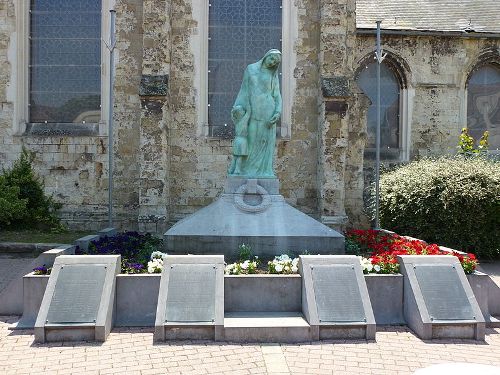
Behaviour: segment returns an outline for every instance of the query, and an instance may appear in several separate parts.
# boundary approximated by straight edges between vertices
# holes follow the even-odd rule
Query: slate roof
[[[356,11],[356,24],[358,29],[376,29],[375,21],[378,19],[382,20],[381,28],[395,30],[440,31],[466,31],[496,33],[500,33],[500,0],[357,0]]]

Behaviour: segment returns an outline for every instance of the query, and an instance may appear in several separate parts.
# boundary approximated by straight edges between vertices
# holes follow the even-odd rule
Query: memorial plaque
[[[61,267],[55,286],[54,293],[48,311],[46,322],[50,324],[85,323],[93,323],[96,321],[104,284],[106,273],[106,266],[102,264],[89,264],[87,265],[65,265]]]
[[[475,318],[471,304],[463,287],[455,266],[442,264],[423,264],[421,265],[414,265],[415,274],[426,306],[431,319],[434,320],[474,320]]]
[[[338,264],[334,265],[317,265],[311,266],[314,293],[316,301],[318,316],[320,322],[362,322],[366,321],[365,313],[354,267],[352,264]]]
[[[214,322],[215,318],[215,298],[216,268],[214,265],[202,264],[176,264],[171,267],[169,275],[165,319],[166,322]]]

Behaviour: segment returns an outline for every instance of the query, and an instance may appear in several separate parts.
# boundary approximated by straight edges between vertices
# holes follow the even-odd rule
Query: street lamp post
[[[104,42],[110,53],[109,56],[109,105],[108,109],[109,113],[108,122],[108,227],[113,227],[113,105],[114,67],[114,51],[116,43],[115,30],[115,24],[116,10],[110,10],[110,40],[109,45],[105,40]]]
[[[380,95],[381,97],[380,89],[381,91],[380,84],[381,86],[380,77],[380,66],[386,55],[383,52],[381,48],[381,33],[380,26],[382,21],[376,21],[377,26],[376,43],[376,56],[377,64],[376,75],[377,95],[376,104],[377,112],[376,135],[376,160],[375,183],[375,229],[380,229],[379,212],[379,194],[380,188],[379,189],[380,174],[380,147],[381,139],[380,133],[381,121],[380,116],[381,118],[380,110],[381,102]]]

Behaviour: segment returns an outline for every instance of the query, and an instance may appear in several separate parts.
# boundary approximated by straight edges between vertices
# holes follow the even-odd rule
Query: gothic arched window
[[[490,64],[486,64],[473,71],[469,77],[467,91],[467,126],[471,135],[478,141],[486,130],[489,132],[489,149],[500,149],[500,70],[497,65]]]
[[[382,63],[380,76],[381,78],[381,110],[380,114],[381,124],[381,150],[399,149],[401,147],[400,126],[400,95],[401,87],[398,78],[392,69],[386,63]],[[377,118],[376,97],[377,93],[376,62],[372,62],[359,72],[357,79],[357,83],[359,87],[369,98],[372,104],[369,106],[367,114],[367,133],[368,137],[366,147],[368,149],[375,148],[376,142],[376,130]]]

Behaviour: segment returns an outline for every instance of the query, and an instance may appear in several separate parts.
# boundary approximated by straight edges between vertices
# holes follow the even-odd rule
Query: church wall
[[[23,147],[34,153],[34,167],[44,183],[47,193],[63,204],[60,214],[64,222],[71,227],[81,229],[97,229],[107,225],[108,179],[107,147],[108,149],[107,128],[105,118],[101,122],[98,136],[80,136],[62,135],[50,132],[41,136],[30,136],[22,135],[24,130],[14,123],[14,108],[16,104],[17,76],[17,56],[16,51],[19,35],[16,35],[16,19],[19,15],[18,3],[13,0],[0,0],[0,85],[0,165],[4,168],[10,167],[14,161],[18,159]],[[117,45],[115,91],[115,112],[114,116],[115,128],[115,209],[117,225],[125,224],[132,227],[136,226],[138,203],[138,162],[140,102],[138,92],[142,54],[142,0],[117,0],[116,4],[117,16]],[[103,56],[103,63],[108,57]]]
[[[418,36],[391,36],[382,34],[382,44],[385,49],[392,52],[401,58],[407,65],[410,71],[406,72],[409,89],[414,90],[414,97],[410,99],[412,110],[409,114],[410,136],[410,158],[446,153],[455,153],[460,130],[466,125],[465,110],[466,105],[465,90],[466,79],[482,52],[491,48],[500,49],[500,40],[482,38]],[[375,36],[358,35],[355,54],[357,63],[367,54],[375,48]]]
[[[209,204],[222,193],[231,156],[231,140],[207,137],[200,132],[198,95],[201,88],[197,83],[200,27],[194,15],[193,0],[116,0],[117,25],[116,76],[114,94],[115,224],[130,229],[162,231],[175,222]],[[373,169],[373,160],[362,156],[366,137],[366,117],[367,99],[354,83],[353,75],[362,59],[374,49],[375,35],[360,35],[355,32],[354,0],[339,2],[331,0],[294,0],[296,35],[292,48],[295,59],[293,68],[291,136],[277,140],[275,168],[281,184],[280,192],[291,205],[337,228],[347,216],[350,226],[368,226],[369,220],[363,210],[363,197]],[[106,118],[101,122],[98,136],[76,136],[53,134],[42,136],[27,136],[17,129],[15,118],[17,66],[16,4],[14,0],[0,0],[0,165],[8,168],[19,156],[23,146],[34,153],[36,170],[45,183],[47,193],[62,203],[61,217],[71,227],[82,229],[97,229],[107,225],[108,179],[108,143]],[[465,124],[465,104],[464,87],[467,75],[482,51],[488,48],[500,48],[500,41],[492,39],[384,35],[383,47],[405,61],[409,93],[408,117],[410,158],[455,151],[460,130]],[[164,92],[143,92],[145,83],[159,78],[164,84]],[[321,83],[325,79],[343,90],[325,94]],[[103,55],[103,64],[107,68],[107,55]]]
[[[196,94],[195,73],[196,65],[193,49],[200,46],[192,40],[200,31],[200,27],[192,17],[193,9],[191,0],[172,0],[172,45],[169,87],[170,112],[167,127],[170,163],[170,208],[169,221],[174,222],[212,202],[216,197],[222,193],[231,156],[231,140],[206,137],[197,133],[200,124],[197,124],[199,105],[195,100]],[[317,214],[317,185],[316,181],[318,109],[317,99],[319,78],[318,71],[318,51],[319,40],[318,7],[317,0],[298,0],[297,5],[299,10],[297,18],[298,38],[293,47],[297,62],[293,74],[296,84],[292,116],[291,139],[278,139],[277,143],[275,167],[281,184],[281,192],[289,203],[308,213]]]
[[[382,48],[396,56],[402,63],[401,69],[407,78],[408,106],[399,111],[407,111],[408,120],[401,125],[409,128],[409,159],[402,158],[394,160],[381,158],[382,165],[389,166],[421,157],[455,153],[461,129],[466,126],[466,103],[465,86],[468,75],[484,51],[491,49],[500,50],[500,39],[450,37],[387,35],[382,33]],[[358,34],[356,40],[354,69],[360,68],[360,63],[370,52],[374,51],[376,42],[375,35],[362,35]],[[368,225],[369,221],[368,216],[362,214],[363,209],[362,199],[346,200],[346,211],[359,214],[360,220],[355,220],[356,215],[352,216],[354,225]],[[366,203],[370,184],[374,178],[374,155],[364,157],[364,197]],[[366,131],[366,120],[364,124]]]

